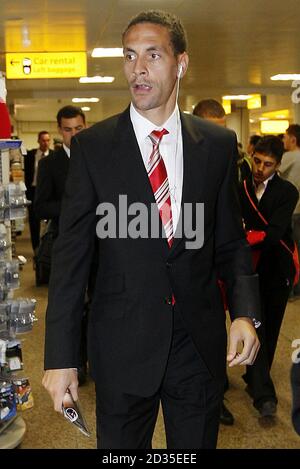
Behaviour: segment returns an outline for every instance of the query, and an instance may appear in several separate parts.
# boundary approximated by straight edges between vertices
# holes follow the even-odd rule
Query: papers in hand
[[[70,391],[68,389],[64,397],[62,404],[62,411],[64,416],[69,422],[73,424],[85,435],[89,437],[92,436],[88,428],[80,405],[78,400],[74,401]]]

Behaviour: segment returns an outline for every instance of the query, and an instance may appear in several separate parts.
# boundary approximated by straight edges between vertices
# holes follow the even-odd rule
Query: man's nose
[[[147,72],[146,64],[144,59],[140,57],[136,59],[135,64],[133,69],[133,73],[136,75],[145,75]]]

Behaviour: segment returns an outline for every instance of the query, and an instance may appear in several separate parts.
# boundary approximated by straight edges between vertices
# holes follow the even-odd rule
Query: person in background
[[[219,102],[212,98],[199,101],[197,105],[194,107],[193,114],[199,117],[210,121],[221,126],[226,127],[226,118],[225,111],[223,107]],[[220,419],[220,423],[230,426],[234,424],[234,416],[225,404],[225,396],[221,406]],[[226,377],[224,389],[224,394],[229,389],[229,382],[227,374]]]
[[[60,148],[50,155],[44,158],[39,161],[36,189],[35,194],[34,209],[36,217],[42,220],[47,219],[51,225],[51,230],[55,239],[58,235],[59,231],[59,221],[63,196],[69,168],[70,156],[70,148],[71,138],[81,131],[86,127],[86,118],[81,108],[69,105],[60,109],[57,114],[57,120],[58,130],[62,138],[62,144]],[[87,329],[86,325],[87,319],[85,314],[83,321],[81,344],[81,361],[78,370],[78,380],[80,385],[85,382],[87,373],[87,350],[86,337]]]
[[[37,179],[38,165],[40,160],[47,156],[53,154],[53,150],[50,149],[50,136],[48,131],[44,130],[38,133],[38,139],[37,139],[39,146],[37,149],[33,149],[27,152],[27,155],[24,156],[24,176],[26,188],[26,197],[31,203],[28,208],[29,223],[32,247],[35,256],[40,240],[40,221],[35,213],[34,206],[34,202]]]
[[[300,191],[300,124],[293,124],[288,127],[283,137],[284,148],[286,150],[283,156],[280,171],[281,178],[288,180],[290,182]],[[300,202],[299,200],[294,211],[292,220],[293,234],[295,240],[299,251],[300,251]],[[294,287],[290,296],[300,296],[300,280]]]
[[[72,105],[68,105],[60,109],[57,114],[57,122],[58,130],[62,138],[62,144],[60,148],[47,157],[40,160],[38,167],[38,171],[36,189],[35,193],[34,208],[36,215],[39,219],[44,219],[51,220],[52,227],[58,233],[59,219],[61,211],[61,205],[67,177],[69,168],[70,156],[70,150],[71,138],[86,127],[85,115],[81,109]]]
[[[246,231],[262,235],[258,243],[252,246],[253,254],[256,259],[256,271],[259,275],[260,291],[262,310],[262,324],[257,331],[262,346],[252,367],[247,366],[246,372],[243,378],[247,385],[246,390],[253,400],[253,404],[262,417],[272,417],[276,415],[278,401],[274,385],[270,374],[282,321],[295,274],[295,269],[292,255],[294,247],[291,224],[292,215],[299,198],[299,193],[295,186],[277,175],[284,150],[282,141],[277,136],[267,136],[259,139],[255,147],[252,157],[252,175],[245,180],[240,189],[240,198],[244,223]]]
[[[94,252],[95,233],[97,228],[98,269],[89,319],[89,367],[96,384],[98,448],[150,448],[160,402],[162,403],[168,448],[216,448],[220,408],[223,393],[226,357],[226,327],[221,297],[217,282],[217,272],[228,286],[232,322],[229,334],[230,342],[227,358],[230,366],[253,363],[259,347],[254,321],[259,318],[258,279],[253,273],[249,247],[245,240],[234,181],[235,176],[236,138],[233,132],[179,111],[177,104],[179,81],[187,72],[188,60],[186,36],[180,21],[173,15],[157,10],[150,10],[139,14],[130,21],[123,34],[124,71],[133,101],[126,110],[79,133],[72,140],[70,165],[60,220],[60,233],[55,243],[49,291],[46,325],[44,386],[50,394],[56,411],[60,412],[67,388],[77,400],[77,374],[80,331],[86,285]],[[139,221],[150,228],[146,235],[137,235],[131,209],[138,205],[143,215]],[[120,222],[121,232],[116,233],[110,222],[107,232],[107,210],[114,220]],[[204,227],[196,215],[196,207],[203,203],[205,208]],[[177,231],[180,207],[183,219],[188,216],[184,233]]]
[[[261,137],[261,136],[254,134],[250,136],[249,139],[247,147],[247,155],[251,158],[254,152],[255,146],[258,142]],[[251,164],[250,167],[251,169]]]
[[[198,104],[194,107],[193,111],[193,115],[206,119],[216,124],[226,127],[226,116],[225,111],[222,105],[216,100],[211,98],[209,99],[204,99],[198,102]]]

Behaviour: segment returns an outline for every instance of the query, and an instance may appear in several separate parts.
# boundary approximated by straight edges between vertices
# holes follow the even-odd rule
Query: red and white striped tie
[[[165,128],[160,131],[153,130],[149,136],[153,144],[153,149],[149,159],[147,171],[154,195],[158,208],[169,246],[171,248],[173,241],[173,228],[171,204],[169,185],[166,168],[162,157],[159,150],[159,145],[163,136],[169,133]]]

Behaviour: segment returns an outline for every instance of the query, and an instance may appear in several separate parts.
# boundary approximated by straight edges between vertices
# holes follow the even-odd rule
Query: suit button
[[[172,305],[172,297],[166,297],[165,299],[165,303],[168,305]]]

